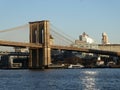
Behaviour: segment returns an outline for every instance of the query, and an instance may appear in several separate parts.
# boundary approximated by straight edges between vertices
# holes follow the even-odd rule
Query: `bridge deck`
[[[42,48],[42,45],[40,44],[36,45],[38,44],[30,43],[18,42],[10,41],[6,41],[0,40],[0,46],[6,46],[19,47],[25,47],[38,48]]]
[[[116,56],[120,56],[120,52],[117,52],[104,50],[91,49],[79,48],[75,47],[61,46],[53,46],[50,48],[55,49],[65,50],[74,51],[78,51],[88,53],[93,53],[98,54],[109,55]]]
[[[50,47],[53,49],[65,50],[74,51],[87,52],[89,52],[89,49],[81,48],[74,47],[68,46],[54,46],[54,45]]]
[[[52,44],[51,49],[65,50],[73,51],[77,51],[89,53],[93,53],[107,55],[120,56],[120,52],[116,52],[103,50],[91,49],[80,48],[68,46],[57,46],[53,45]],[[5,41],[1,40],[0,41],[0,46],[6,46],[19,47],[24,47],[37,48],[42,48],[42,44],[26,43],[22,42]]]

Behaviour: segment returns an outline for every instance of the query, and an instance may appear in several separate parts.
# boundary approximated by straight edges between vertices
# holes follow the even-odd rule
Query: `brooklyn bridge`
[[[95,49],[81,48],[72,46],[72,42],[73,43],[75,42],[71,39],[60,33],[58,32],[60,31],[56,31],[51,28],[52,26],[49,21],[45,20],[44,20],[42,21],[29,22],[29,24],[26,24],[29,25],[29,42],[24,42],[5,40],[0,40],[0,46],[18,47],[25,47],[29,48],[29,58],[30,56],[28,63],[29,61],[29,68],[35,68],[46,67],[50,65],[51,63],[51,50],[58,50],[73,51],[89,53],[92,53],[101,55],[105,55],[120,56],[120,52],[116,51],[100,49]],[[12,31],[14,31],[18,29],[24,29],[22,28],[27,26],[25,25],[21,26],[10,29],[0,31],[0,33]],[[16,36],[13,38],[16,38],[17,34]],[[23,31],[22,31],[23,33],[25,32]],[[22,38],[22,33],[21,36]],[[54,44],[53,42],[54,39]]]

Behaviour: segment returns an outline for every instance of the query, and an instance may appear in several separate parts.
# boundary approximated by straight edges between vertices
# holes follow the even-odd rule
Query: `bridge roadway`
[[[6,41],[0,40],[0,46],[6,46],[19,47],[25,47],[38,48],[42,48],[42,45],[40,44],[29,43],[21,42],[8,41]]]
[[[91,49],[79,48],[75,47],[63,46],[52,46],[51,48],[55,49],[64,50],[74,51],[78,51],[88,53],[92,53],[105,55],[118,56],[120,56],[120,52],[111,51],[103,50]]]
[[[84,52],[89,53],[101,54],[106,55],[120,56],[120,52],[110,51],[104,50],[90,49],[81,48],[66,46],[59,46],[53,45],[52,44],[51,49],[62,50],[76,51]],[[21,42],[7,41],[6,41],[0,40],[0,46],[6,46],[19,47],[25,47],[38,48],[42,48],[42,44],[27,43]]]

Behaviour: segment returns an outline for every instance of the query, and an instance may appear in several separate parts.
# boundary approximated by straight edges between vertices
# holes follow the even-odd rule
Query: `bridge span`
[[[42,44],[29,43],[21,42],[8,41],[6,41],[0,40],[0,46],[4,46],[17,47],[25,47],[38,48],[42,48]]]
[[[120,44],[108,44],[102,45],[104,44],[100,44],[99,43],[98,48],[101,50],[109,51],[120,52]]]
[[[65,46],[51,45],[51,47],[50,45],[51,49],[57,50],[61,50],[74,51],[82,52],[89,53],[101,54],[105,55],[120,56],[120,52],[114,51],[112,50],[111,52],[108,48],[107,50],[105,49],[106,50],[102,49],[99,50],[95,49],[88,49],[75,47],[69,46]],[[32,48],[43,48],[42,44],[29,43],[21,42],[7,41],[0,40],[0,46],[4,46],[17,47],[22,47],[27,48],[25,47]]]
[[[30,29],[30,42],[28,43],[20,42],[8,41],[0,40],[0,46],[4,46],[21,47],[28,47],[29,49],[30,54],[29,67],[32,68],[40,68],[42,66],[46,67],[47,66],[51,64],[51,50],[53,49],[60,50],[75,51],[89,53],[101,54],[105,55],[120,56],[120,52],[112,51],[104,50],[90,49],[80,48],[69,46],[53,45],[50,44],[50,37],[51,33],[50,35],[49,25],[49,21],[44,20],[46,21],[41,21],[31,22],[29,23]]]

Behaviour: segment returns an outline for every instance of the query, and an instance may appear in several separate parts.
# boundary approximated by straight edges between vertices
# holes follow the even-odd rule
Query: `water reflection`
[[[0,70],[0,82],[1,80],[0,86],[0,90],[120,90],[120,69],[70,69],[51,69],[53,70],[49,69],[51,70],[38,71],[22,70]]]
[[[97,87],[96,82],[96,78],[95,78],[98,73],[97,71],[84,71],[83,73],[84,75],[82,79],[82,84],[84,88],[84,90],[99,90]]]
[[[99,73],[95,71],[84,71],[85,74],[88,75],[86,74],[91,75],[95,75]]]

